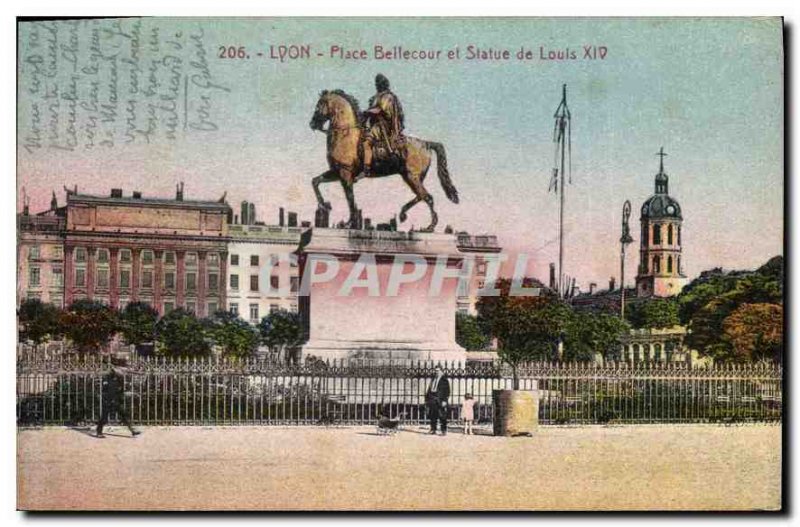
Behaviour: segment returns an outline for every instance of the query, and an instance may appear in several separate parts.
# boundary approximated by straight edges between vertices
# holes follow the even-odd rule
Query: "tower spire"
[[[668,155],[664,152],[664,148],[662,145],[659,152],[655,154],[660,157],[660,162],[659,175],[664,174],[664,157]]]
[[[659,171],[655,179],[655,190],[656,194],[668,194],[668,177],[664,171],[664,157],[668,155],[664,151],[663,145],[655,155],[659,156],[660,160]]]

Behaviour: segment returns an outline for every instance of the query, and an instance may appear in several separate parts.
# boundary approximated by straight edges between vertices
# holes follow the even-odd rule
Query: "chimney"
[[[111,191],[111,195],[110,193],[111,198],[122,198],[122,189],[118,188],[112,188]]]
[[[239,224],[239,216],[235,214],[234,217],[234,224]]]
[[[242,225],[250,225],[249,216],[249,209],[247,201],[242,201],[240,205],[240,219]]]
[[[394,218],[391,218],[389,223],[390,231],[397,231],[397,221],[396,217],[392,217]]]
[[[177,186],[176,184],[176,201],[183,201],[184,197],[184,182],[181,181]]]
[[[133,191],[132,197],[134,198],[132,199],[140,199],[142,198],[142,194],[141,191]]]
[[[364,218],[364,229],[367,230],[372,230],[372,223],[371,218]]]
[[[256,223],[256,213],[255,204],[251,202],[250,204],[249,202],[248,213],[249,221],[251,225]]]
[[[597,285],[595,282],[591,282],[589,285],[589,293],[590,295],[593,294]]]
[[[550,263],[549,266],[549,287],[552,291],[556,289],[556,278],[555,263]]]
[[[285,212],[283,207],[279,207],[279,226],[283,227],[285,224]]]
[[[611,277],[609,281],[609,291],[614,291],[615,289],[615,278],[613,277]]]
[[[50,204],[51,210],[55,210],[58,208],[58,204],[56,196],[55,191],[52,192],[51,202]]]
[[[288,226],[291,227],[297,227],[297,222],[298,218],[296,212],[288,212]]]

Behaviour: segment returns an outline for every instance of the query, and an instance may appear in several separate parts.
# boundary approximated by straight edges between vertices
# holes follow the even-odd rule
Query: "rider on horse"
[[[389,79],[380,73],[375,77],[376,94],[369,100],[369,107],[365,112],[365,122],[367,129],[363,142],[363,177],[370,177],[374,162],[380,162],[388,160],[395,156],[403,157],[403,150],[407,141],[403,133],[404,127],[404,115],[402,106],[398,98],[390,89]]]

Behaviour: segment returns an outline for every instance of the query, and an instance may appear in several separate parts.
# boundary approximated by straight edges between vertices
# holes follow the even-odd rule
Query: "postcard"
[[[26,511],[144,510],[371,511],[781,511],[784,505],[782,476],[784,312],[784,22],[777,18],[187,18],[19,19],[17,77],[17,507]]]

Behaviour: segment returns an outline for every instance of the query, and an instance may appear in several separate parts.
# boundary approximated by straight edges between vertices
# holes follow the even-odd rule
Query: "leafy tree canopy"
[[[673,298],[649,298],[627,305],[626,308],[626,320],[635,328],[669,328],[680,324],[678,304],[677,300]]]
[[[484,350],[490,345],[490,339],[484,332],[476,316],[462,313],[457,313],[456,318],[456,342],[467,350],[473,351]]]
[[[134,302],[127,305],[120,314],[120,333],[127,344],[140,345],[147,342],[153,342],[155,339],[155,334],[156,324],[158,320],[158,312],[148,304],[143,302]]]
[[[304,343],[305,339],[303,330],[299,314],[285,310],[280,309],[270,313],[261,319],[258,327],[262,341],[266,346],[273,347],[286,348],[299,346]]]
[[[18,310],[18,320],[21,327],[19,337],[21,341],[30,341],[35,345],[39,345],[48,340],[59,337],[62,333],[62,328],[60,322],[61,314],[61,310],[52,304],[42,302],[38,299],[26,299],[22,301]]]
[[[722,321],[723,338],[732,348],[734,360],[739,361],[757,361],[766,359],[781,362],[783,349],[783,309],[781,305],[761,303],[757,304],[742,304]]]
[[[210,355],[211,346],[203,324],[195,318],[193,314],[183,309],[175,309],[160,319],[156,326],[156,336],[159,347],[159,352],[166,355],[176,357],[198,357]]]
[[[65,336],[74,343],[80,353],[97,352],[109,342],[119,329],[119,318],[117,312],[106,305],[102,303],[85,299],[81,299],[72,303],[66,311],[62,314],[61,321]]]
[[[614,357],[618,354],[621,339],[630,329],[629,324],[621,320],[618,316],[605,313],[580,312],[573,315],[566,329],[564,343],[564,359],[568,361],[589,361],[594,359],[594,355],[598,352],[602,354],[604,358]]]
[[[260,339],[260,335],[257,329],[236,315],[225,311],[218,311],[213,315],[203,321],[208,335],[216,345],[222,348],[223,354],[231,356],[248,356],[256,352]]]

